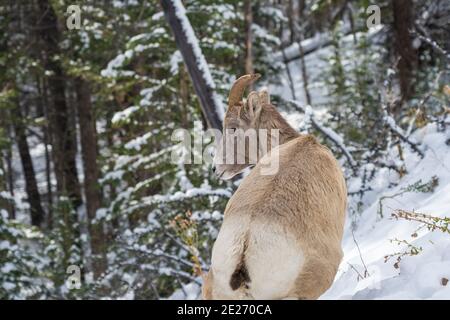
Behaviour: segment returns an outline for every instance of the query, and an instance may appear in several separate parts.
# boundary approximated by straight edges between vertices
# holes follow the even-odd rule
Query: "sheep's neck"
[[[268,130],[268,141],[273,141],[272,137],[273,133],[271,130],[278,129],[279,137],[278,144],[281,145],[300,136],[300,134],[288,124],[288,123],[276,109],[275,107],[270,105],[266,105],[262,111],[260,117],[261,120],[259,128]]]

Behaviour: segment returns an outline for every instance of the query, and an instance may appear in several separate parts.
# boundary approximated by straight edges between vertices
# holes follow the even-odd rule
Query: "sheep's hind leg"
[[[337,267],[326,265],[321,261],[317,259],[307,259],[301,270],[299,275],[295,281],[292,290],[288,293],[288,298],[295,297],[300,300],[313,300],[318,298],[332,285],[337,269]]]

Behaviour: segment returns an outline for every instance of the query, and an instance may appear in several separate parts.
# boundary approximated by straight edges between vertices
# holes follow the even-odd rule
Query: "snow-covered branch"
[[[195,264],[187,260],[171,254],[166,253],[163,251],[159,249],[153,250],[149,250],[145,248],[139,247],[140,248],[136,248],[129,246],[125,248],[127,249],[127,250],[145,255],[149,255],[156,258],[162,258],[171,261],[173,261],[191,268],[195,268],[196,266]],[[202,265],[203,272],[208,270],[206,265]]]
[[[210,190],[202,188],[192,188],[185,192],[179,191],[173,194],[163,195],[153,195],[141,198],[141,201],[135,205],[123,209],[123,213],[127,213],[132,212],[135,210],[153,205],[164,203],[170,203],[180,201],[188,200],[194,198],[208,196],[224,197],[227,198],[231,197],[231,192],[226,189],[218,189]]]
[[[296,60],[302,57],[302,55],[307,55],[327,46],[331,45],[332,41],[332,37],[327,33],[317,33],[314,37],[302,40],[300,44],[296,42],[274,54],[274,61],[283,61],[286,63]],[[375,28],[371,29],[368,35],[370,41],[382,30],[382,26]],[[344,28],[343,33],[345,35],[349,35],[354,31],[348,26]]]
[[[421,40],[425,42],[429,45],[437,52],[444,56],[447,60],[450,60],[450,53],[449,53],[440,46],[437,42],[430,38],[422,35],[416,32],[411,32],[412,35],[416,36]]]
[[[398,126],[392,116],[389,115],[387,111],[386,105],[383,105],[383,112],[384,116],[383,119],[388,127],[391,131],[391,132],[397,136],[403,141],[409,145],[413,150],[419,154],[422,159],[424,157],[424,153],[419,149],[417,143],[414,142],[410,140],[404,132],[403,129]]]
[[[343,138],[339,135],[333,130],[321,124],[315,117],[312,108],[309,106],[303,107],[298,101],[290,100],[289,102],[294,105],[295,108],[305,113],[306,118],[307,117],[306,121],[312,123],[313,127],[323,134],[335,144],[342,152],[350,166],[355,174],[357,163],[353,158],[350,152],[343,142]]]

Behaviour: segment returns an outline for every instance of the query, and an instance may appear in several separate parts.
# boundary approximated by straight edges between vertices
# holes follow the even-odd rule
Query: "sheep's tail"
[[[247,267],[246,268],[245,258],[245,254],[247,249],[248,243],[248,237],[245,237],[242,253],[238,263],[235,269],[235,270],[231,276],[229,284],[230,284],[231,289],[236,290],[243,287],[248,289],[248,285],[250,282],[250,278]]]

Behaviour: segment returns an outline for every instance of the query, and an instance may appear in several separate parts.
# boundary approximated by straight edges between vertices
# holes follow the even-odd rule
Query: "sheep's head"
[[[242,172],[246,168],[255,164],[261,155],[260,136],[260,114],[264,107],[270,104],[268,91],[263,90],[259,92],[252,91],[244,102],[243,95],[246,88],[261,76],[258,74],[248,74],[241,77],[235,81],[229,93],[228,108],[225,115],[223,129],[222,137],[218,144],[214,164],[216,174],[223,179],[227,180]]]

